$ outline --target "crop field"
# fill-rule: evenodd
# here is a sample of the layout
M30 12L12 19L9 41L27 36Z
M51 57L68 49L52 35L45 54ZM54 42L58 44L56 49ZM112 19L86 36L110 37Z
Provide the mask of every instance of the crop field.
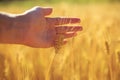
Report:
M8 44L0 44L0 80L120 80L120 4L116 3L112 4L84 4L78 5L80 4L73 4L61 3L59 4L50 4L42 5L43 7L49 6L54 8L53 12L50 16L54 17L58 16L75 17L79 17L81 20L80 26L81 24L83 27L83 31L79 32L77 36L68 40L70 41L65 45L62 46L62 47L56 55L55 50L53 47L49 48L34 48L22 45ZM8 12L13 13L21 13L26 10L29 9L34 6L10 5L0 5L0 11Z

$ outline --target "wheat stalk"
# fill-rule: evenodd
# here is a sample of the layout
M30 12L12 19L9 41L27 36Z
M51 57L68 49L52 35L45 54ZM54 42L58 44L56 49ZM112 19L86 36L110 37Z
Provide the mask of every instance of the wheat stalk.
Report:
M62 63L64 59L62 59L62 57L63 51L62 46L64 43L64 41L63 41L65 37L64 38L64 34L60 33L59 32L56 36L55 45L54 46L55 50L55 54L52 56L52 60L51 60L49 65L50 65L48 69L47 75L46 79L47 78L46 80L50 80L48 79L53 80L60 80L58 79L62 80L62 78L61 74L57 74L58 72L56 71L59 71L60 73L61 68L60 64ZM61 21L60 20L60 24L63 24L64 21L65 23L66 19L65 19ZM69 21L69 23L70 23L70 22ZM57 68L57 69L56 70L56 68ZM55 77L55 75L56 75L56 76Z
M108 58L108 79L111 80L112 80L112 69L110 56L110 50L109 45L107 41L105 41L105 47L107 52Z
M117 52L118 59L118 63L120 63L120 51Z
M5 62L4 64L5 60L5 57L4 56L0 54L0 80L6 80L5 71Z

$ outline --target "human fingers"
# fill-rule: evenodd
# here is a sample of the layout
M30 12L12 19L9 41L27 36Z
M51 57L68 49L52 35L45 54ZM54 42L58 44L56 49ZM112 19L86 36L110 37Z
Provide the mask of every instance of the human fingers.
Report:
M37 14L42 14L44 16L50 15L52 12L52 8L49 7L47 8L48 7L44 8L39 6L36 6L24 12L24 14L32 14L30 13L34 14L36 13Z
M43 8L42 7L44 16L50 15L51 14L53 9L51 8Z
M70 33L65 33L64 36L65 40L67 38L70 38L76 36L78 34L76 32L72 32Z
M71 23L69 24L74 23L80 23L80 19L78 18L63 18L57 17L55 18L46 18L46 20L56 25L59 25L68 24Z
M56 33L59 34L69 32L74 32L81 31L82 30L82 26L57 26L59 27L55 27Z
M75 32L65 32L67 33L57 34L60 36L57 38L61 38L59 39L55 40L57 41L61 40L59 41L63 40L61 41L68 40L65 38L69 38L74 37L78 34ZM61 37L61 36L62 36L63 37Z

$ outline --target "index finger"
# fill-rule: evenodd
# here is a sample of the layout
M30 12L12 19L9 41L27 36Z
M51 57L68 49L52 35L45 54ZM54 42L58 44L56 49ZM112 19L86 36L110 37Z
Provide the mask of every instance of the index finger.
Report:
M45 18L56 25L59 25L68 24L71 23L69 24L73 23L71 24L76 23L80 23L80 19L78 18L63 18L58 17L54 18Z

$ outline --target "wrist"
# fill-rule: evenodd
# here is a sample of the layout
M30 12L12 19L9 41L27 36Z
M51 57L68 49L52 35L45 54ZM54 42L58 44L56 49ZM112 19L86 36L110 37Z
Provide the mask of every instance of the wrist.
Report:
M25 28L27 27L26 23L23 21L25 21L23 16L18 16L14 17L10 17L7 23L9 23L9 25L3 26L2 35L0 43L1 42L2 43L15 44L23 44L24 42L24 37L26 33L27 32Z

